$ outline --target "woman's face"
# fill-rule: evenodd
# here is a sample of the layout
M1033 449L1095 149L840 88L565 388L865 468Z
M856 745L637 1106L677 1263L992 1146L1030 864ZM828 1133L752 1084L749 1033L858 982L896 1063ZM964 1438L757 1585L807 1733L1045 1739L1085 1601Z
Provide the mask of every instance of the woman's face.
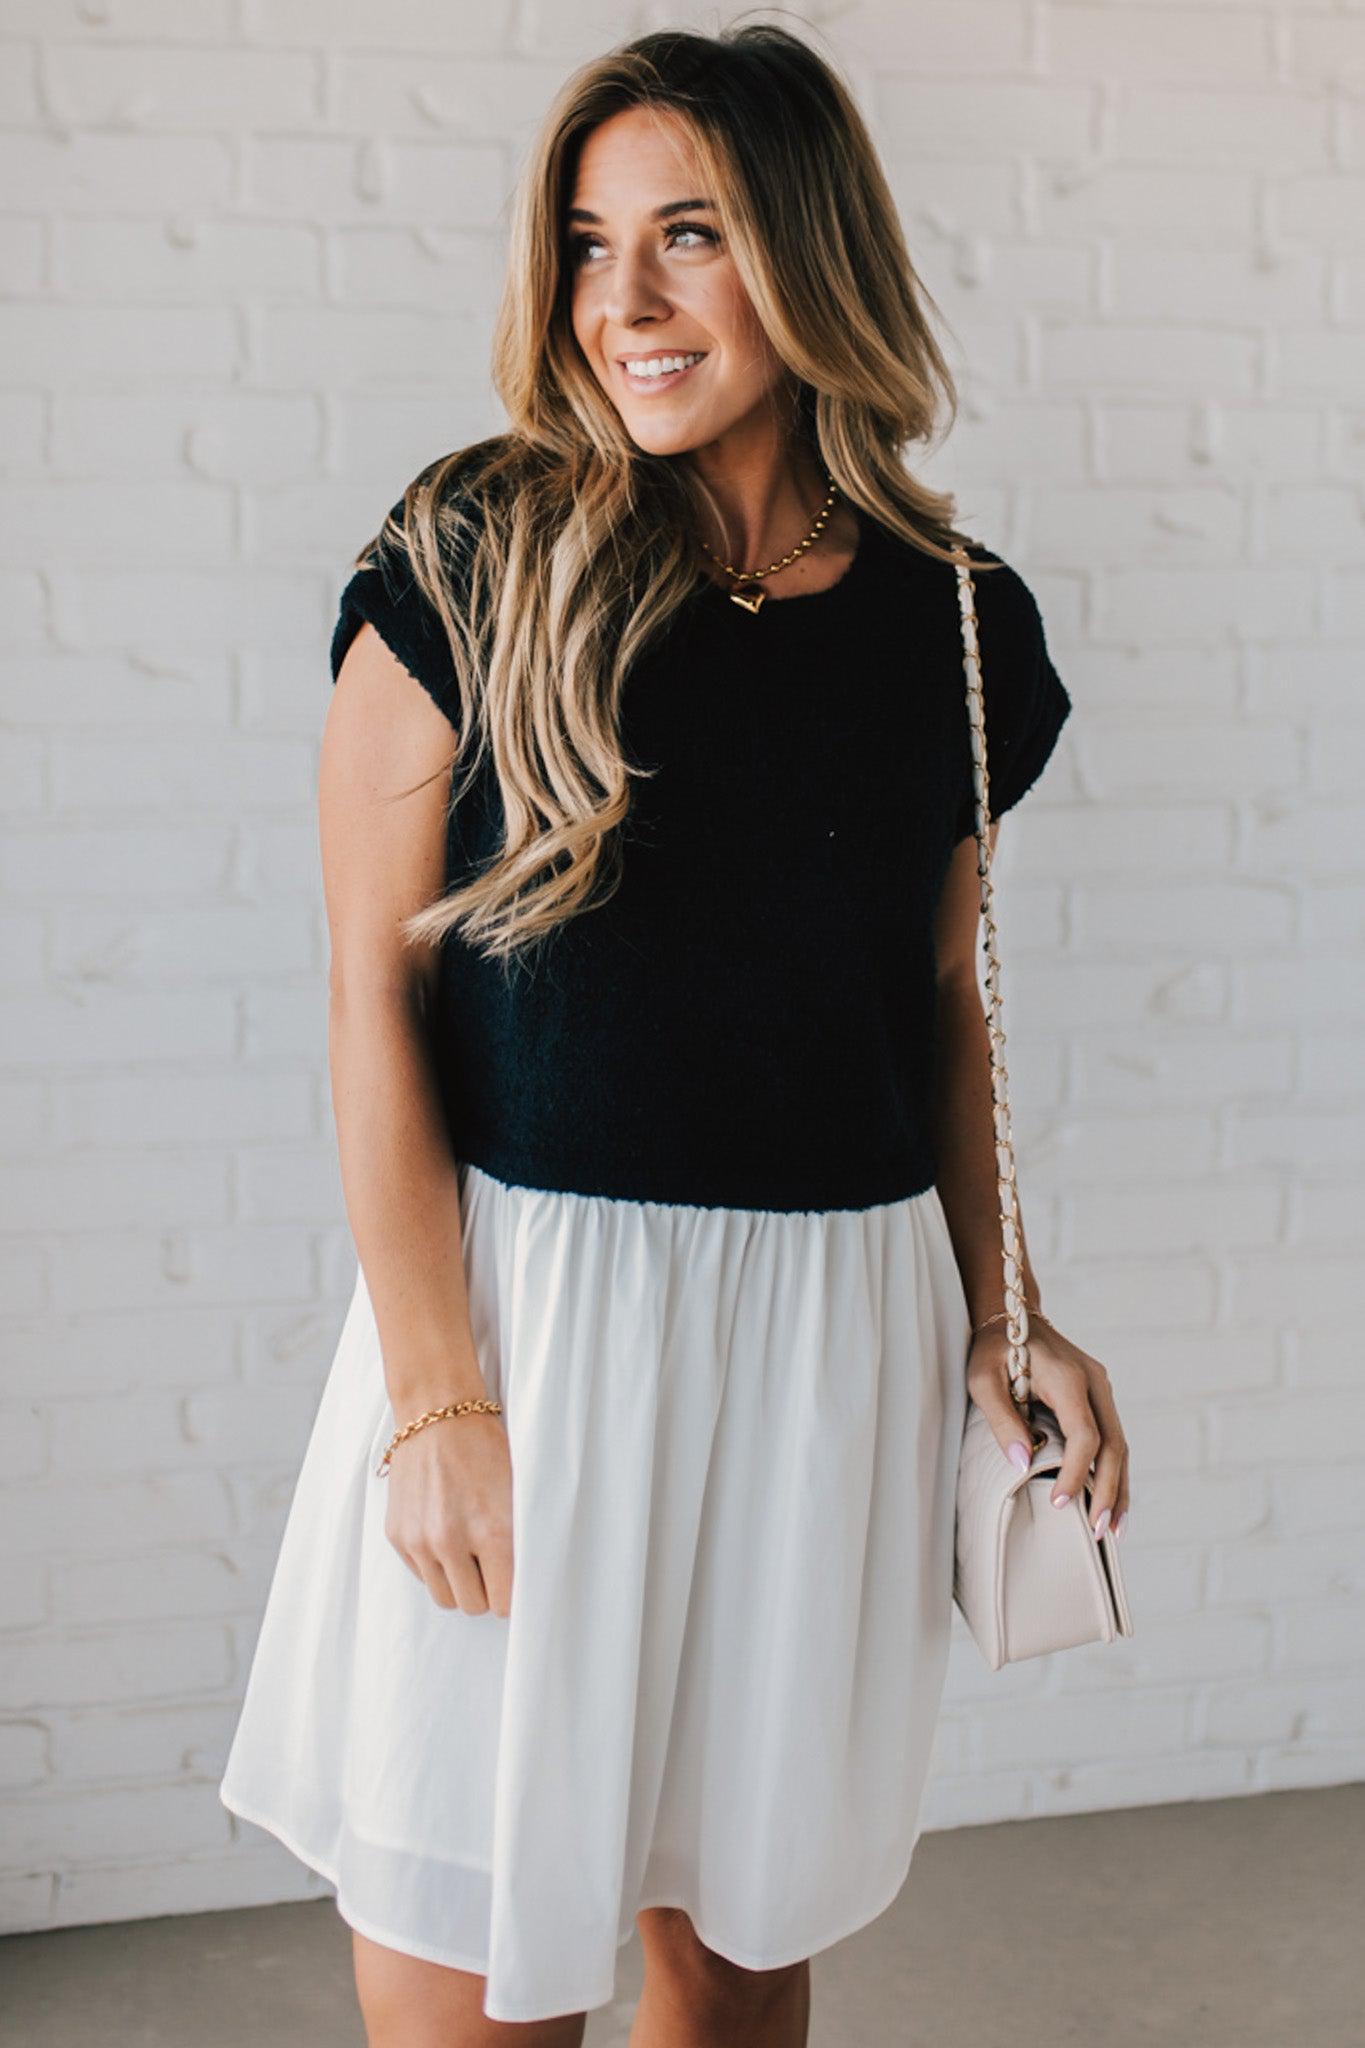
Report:
M717 214L695 169L685 128L668 110L632 109L614 115L589 133L582 146L565 229L574 334L587 361L638 447L654 455L674 455L699 449L749 423L772 429L766 402L784 377L783 366L766 339L719 231ZM627 367L680 356L689 365L649 376Z

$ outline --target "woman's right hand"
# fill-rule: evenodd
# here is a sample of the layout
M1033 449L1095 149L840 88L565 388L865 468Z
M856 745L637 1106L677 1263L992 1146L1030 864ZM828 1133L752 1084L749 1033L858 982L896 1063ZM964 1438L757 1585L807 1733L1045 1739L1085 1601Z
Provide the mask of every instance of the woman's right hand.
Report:
M509 1615L512 1583L512 1471L508 1435L499 1414L477 1411L431 1422L394 1447L388 1470L385 1534L407 1566L424 1582L438 1606L471 1614Z

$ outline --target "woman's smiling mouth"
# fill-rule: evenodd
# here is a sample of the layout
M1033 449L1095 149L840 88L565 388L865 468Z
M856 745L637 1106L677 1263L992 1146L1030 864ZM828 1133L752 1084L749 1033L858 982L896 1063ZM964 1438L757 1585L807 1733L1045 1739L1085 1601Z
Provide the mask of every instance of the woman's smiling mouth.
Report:
M655 355L635 357L625 361L617 360L629 389L642 395L652 395L658 391L675 387L705 359L706 351L667 352L662 351Z

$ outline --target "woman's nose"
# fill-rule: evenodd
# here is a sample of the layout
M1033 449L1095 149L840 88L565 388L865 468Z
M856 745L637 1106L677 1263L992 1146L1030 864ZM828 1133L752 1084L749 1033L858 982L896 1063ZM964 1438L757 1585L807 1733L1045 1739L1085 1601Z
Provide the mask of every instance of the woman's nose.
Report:
M604 312L613 323L624 329L649 316L660 317L667 314L668 302L660 287L660 282L652 264L646 260L626 256L614 262L606 287Z

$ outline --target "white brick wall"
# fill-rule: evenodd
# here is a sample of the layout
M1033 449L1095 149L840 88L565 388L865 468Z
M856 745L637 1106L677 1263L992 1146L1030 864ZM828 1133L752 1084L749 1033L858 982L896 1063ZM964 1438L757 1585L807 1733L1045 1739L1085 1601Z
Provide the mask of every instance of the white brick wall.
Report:
M0 761L11 824L3 854L3 1493L0 1497L0 1927L32 1928L283 1898L319 1888L282 1849L226 1816L215 1790L287 1502L352 1275L325 1085L324 947L311 808L328 630L346 558L430 454L495 428L485 364L511 176L530 127L568 62L644 25L726 18L710 8L420 0L5 0L0 16L0 433L9 477L0 514ZM1365 1458L1356 1292L1360 1260L1365 571L1365 0L813 5L807 7L873 115L917 258L950 323L964 415L935 472L961 490L963 520L1031 577L1079 712L1042 790L1006 832L1000 875L1006 1006L1026 1221L1053 1315L1111 1363L1134 1444L1133 1643L989 1674L959 1630L928 1818L930 1826L1352 1779L1365 1766Z

